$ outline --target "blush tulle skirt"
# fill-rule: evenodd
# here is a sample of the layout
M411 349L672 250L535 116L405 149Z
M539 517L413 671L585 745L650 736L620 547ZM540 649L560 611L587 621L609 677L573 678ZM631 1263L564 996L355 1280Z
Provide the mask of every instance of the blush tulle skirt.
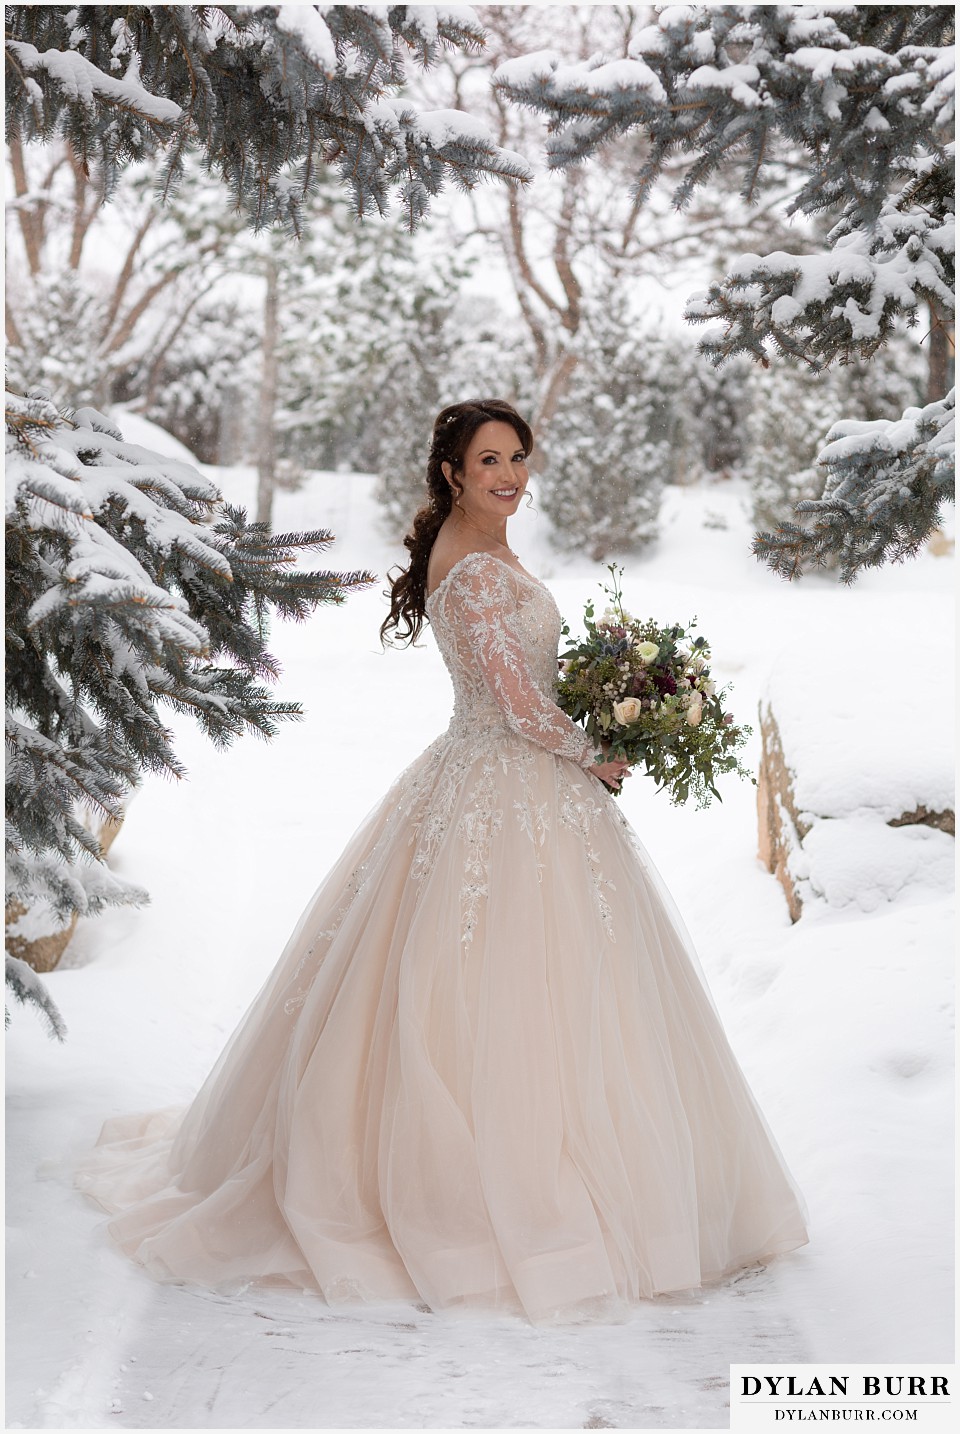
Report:
M639 1299L698 1286L807 1241L803 1203L726 1039L675 903L617 804L596 778L517 735L440 737L401 777L362 824L303 912L275 967L189 1109L115 1117L74 1174L78 1185L114 1216L107 1227L119 1246L157 1278L226 1290L262 1280L319 1292L328 1302L399 1300L515 1311L537 1323L618 1314Z

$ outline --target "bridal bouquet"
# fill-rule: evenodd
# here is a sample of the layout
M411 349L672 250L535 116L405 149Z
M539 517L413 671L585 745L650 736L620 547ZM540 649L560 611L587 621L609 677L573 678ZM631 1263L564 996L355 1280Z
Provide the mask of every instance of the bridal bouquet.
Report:
M722 801L714 783L718 774L732 771L756 784L756 780L736 755L753 730L748 726L735 724L733 714L723 711L727 688L718 689L709 672L710 648L704 636L690 637L697 619L664 627L634 618L623 609L620 582L623 569L610 564L613 587L603 587L611 602L600 618L596 618L592 600L584 610L585 639L572 639L566 622L561 630L569 641L561 659L556 698L564 713L582 725L593 740L607 744L609 757L625 759L631 766L642 765L676 806L695 796L698 809L710 804L711 795Z

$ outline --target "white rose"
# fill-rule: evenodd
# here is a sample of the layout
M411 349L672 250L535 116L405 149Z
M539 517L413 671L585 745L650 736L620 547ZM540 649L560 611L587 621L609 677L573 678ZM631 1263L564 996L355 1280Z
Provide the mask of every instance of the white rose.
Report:
M626 726L637 720L641 714L642 707L639 699L631 697L613 705L613 714L618 724Z
M701 689L705 696L709 697L714 695L716 691L716 682L712 679L707 679L702 685Z
M659 655L659 645L649 641L645 641L640 643L635 647L638 655L645 664L653 661Z
M698 725L701 720L703 711L701 703L693 703L686 709L686 720L689 725Z

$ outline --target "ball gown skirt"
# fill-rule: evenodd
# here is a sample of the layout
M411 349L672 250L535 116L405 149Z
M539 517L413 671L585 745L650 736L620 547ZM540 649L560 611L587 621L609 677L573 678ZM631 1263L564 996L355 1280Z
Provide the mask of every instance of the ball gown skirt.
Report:
M618 1316L638 1299L692 1288L807 1241L803 1204L722 1030L674 899L609 791L586 768L595 758L590 742L551 700L560 622L552 597L538 581L489 554L461 558L428 601L428 615L455 688L451 726L400 777L359 828L304 910L277 964L189 1109L113 1118L76 1172L77 1184L114 1215L108 1227L118 1244L157 1278L223 1289L273 1281L320 1292L328 1302L395 1300L516 1311L534 1322Z

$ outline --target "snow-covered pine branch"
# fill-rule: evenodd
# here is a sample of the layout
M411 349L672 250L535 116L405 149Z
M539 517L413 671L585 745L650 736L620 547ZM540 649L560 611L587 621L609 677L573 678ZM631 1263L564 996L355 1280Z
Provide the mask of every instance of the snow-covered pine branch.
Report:
M82 7L17 5L7 7L7 129L14 136L36 141L62 130L87 169L96 164L108 196L124 163L163 151L165 158L157 177L157 193L164 196L178 185L186 152L196 150L257 228L278 223L299 235L303 202L313 195L323 166L332 165L352 194L357 212L385 211L399 199L412 228L447 181L469 189L486 176L526 183L532 174L524 158L500 147L489 129L462 111L420 111L397 95L405 83L408 60L429 67L444 46L476 51L483 43L483 29L468 7L346 6L174 6Z
M723 324L705 334L699 347L716 365L736 353L747 353L766 365L766 346L771 342L780 354L802 358L816 368L857 352L867 358L889 337L897 318L904 316L912 327L922 300L948 313L954 309L953 253L955 230L953 213L938 218L919 212L905 214L890 200L870 229L859 227L841 234L830 251L823 254L740 255L724 278L687 300L685 317L694 324L719 319Z
M817 462L828 474L822 500L800 500L796 511L814 516L812 528L783 521L774 531L757 533L752 547L783 577L799 576L805 562L820 567L827 558L838 559L843 580L850 583L860 570L913 556L934 530L945 498L954 492L955 389L942 400L906 410L900 420L840 420L830 428Z
M631 41L627 58L598 55L569 65L558 52L544 50L506 62L494 74L494 85L504 96L549 115L548 161L554 168L584 160L610 139L641 128L650 142L648 156L635 181L641 195L660 177L665 161L676 152L691 154L695 161L676 191L680 206L709 175L731 158L746 158L744 195L749 198L762 165L775 156L770 141L780 137L818 156L818 164L787 210L807 213L853 201L867 221L876 216L901 161L917 152L944 155L953 117L953 17L949 7L826 7L778 5L670 5L660 7L656 24L644 28Z
M275 534L224 502L218 489L191 466L129 443L109 420L92 408L60 412L42 391L7 395L7 637L6 641L7 851L8 897L31 909L40 901L62 922L72 914L93 914L105 904L146 900L145 891L113 876L103 864L100 842L80 818L85 811L98 819L123 817L123 800L148 769L181 778L185 773L161 714L164 705L194 717L210 739L222 748L247 730L269 738L280 720L301 717L300 704L279 700L260 682L277 678L279 665L266 648L270 610L297 620L373 580L370 574L304 570L294 565L301 552L326 550L333 538L327 530Z
M554 168L582 162L612 140L639 130L648 142L633 190L641 203L675 154L691 160L673 198L679 209L720 166L743 165L742 196L752 201L772 160L799 152L809 167L808 177L785 208L784 214L836 212L825 255L747 254L734 261L726 277L690 300L686 316L693 322L720 320L699 345L716 365L742 351L766 366L770 349L817 366L871 354L886 341L898 316L913 325L921 302L929 304L932 326L954 314L954 191L953 170L954 21L952 7L674 5L660 8L656 22L636 34L623 58L600 54L572 65L554 50L521 56L500 66L493 80L502 95L549 116L548 160ZM855 482L840 502L831 491L799 510L822 518L807 542L799 525L784 526L782 549L792 554L788 564L759 536L753 550L782 572L800 573L805 555L817 563L828 550L839 557L846 577L882 558L915 551L931 527L922 474L940 474L932 489L940 503L954 494L941 426L909 419L899 428L916 450L897 448L897 483L892 485L888 451L881 440L862 448ZM835 461L825 452L820 465L832 474Z
M21 1004L31 1004L38 1010L45 1022L50 1035L62 1042L66 1035L67 1029L62 1017L43 982L26 962L6 953L5 958L5 977L6 987ZM9 1010L5 1009L5 1025L10 1026Z

